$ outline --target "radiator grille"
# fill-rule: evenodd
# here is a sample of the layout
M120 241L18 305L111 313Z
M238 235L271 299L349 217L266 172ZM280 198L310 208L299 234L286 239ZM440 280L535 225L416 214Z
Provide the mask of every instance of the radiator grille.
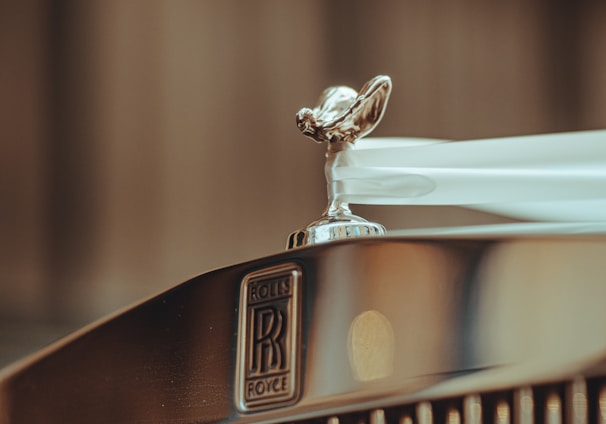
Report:
M521 387L505 390L481 393L472 393L457 397L423 401L391 407L349 413L337 416L329 416L297 422L303 424L455 424L563 424L582 424L589 423L606 424L606 379L586 379L579 377L570 381L541 385Z

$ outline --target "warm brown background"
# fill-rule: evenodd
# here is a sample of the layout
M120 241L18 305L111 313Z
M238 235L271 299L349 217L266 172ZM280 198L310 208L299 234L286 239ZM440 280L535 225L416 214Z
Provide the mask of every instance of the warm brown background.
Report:
M578 1L321 1L50 0L0 1L0 268L0 366L66 331L206 270L280 251L288 233L316 218L324 206L323 149L298 135L293 114L302 106L311 106L325 86L342 83L357 87L380 72L393 77L394 90L385 119L374 136L399 135L461 139L587 129L606 128L606 1ZM355 209L392 227L492 222L499 218L452 208L365 208Z

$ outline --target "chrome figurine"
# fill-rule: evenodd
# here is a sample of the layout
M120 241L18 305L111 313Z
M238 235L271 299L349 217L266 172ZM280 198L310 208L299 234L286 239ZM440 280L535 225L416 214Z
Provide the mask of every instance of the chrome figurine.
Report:
M354 148L355 141L369 134L382 119L392 87L391 79L387 76L377 76L366 83L358 93L354 89L344 86L331 87L325 90L320 97L318 104L314 109L304 108L297 113L296 119L298 127L304 135L319 143L327 142L325 173L327 181L328 205L321 218L302 229L291 234L288 240L287 249L340 239L363 236L384 235L385 229L382 225L369 222L362 218L352 214L348 204L337 197L334 189L332 176L336 155L341 151Z

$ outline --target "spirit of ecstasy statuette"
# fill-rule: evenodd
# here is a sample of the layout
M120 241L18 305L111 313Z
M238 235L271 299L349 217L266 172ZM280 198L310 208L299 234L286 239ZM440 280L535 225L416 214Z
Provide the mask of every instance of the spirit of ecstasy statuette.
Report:
M352 237L381 235L386 232L382 225L369 222L362 218L352 214L348 204L336 196L332 175L335 164L335 157L340 151L355 148L355 141L369 134L381 120L392 88L391 79L386 76L377 76L365 84L359 93L349 87L341 86L331 87L325 90L320 97L318 104L314 109L304 108L297 113L297 125L303 134L319 143L326 142L327 146L325 172L327 181L328 205L320 218L306 227L291 234L287 244L287 249Z

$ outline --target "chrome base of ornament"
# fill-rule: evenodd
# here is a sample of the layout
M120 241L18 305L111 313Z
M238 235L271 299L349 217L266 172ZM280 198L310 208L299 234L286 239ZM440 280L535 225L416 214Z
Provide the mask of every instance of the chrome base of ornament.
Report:
M287 250L299 247L324 243L332 241L371 236L379 236L384 235L386 231L384 226L380 224L367 221L363 218L350 214L344 215L328 216L326 215L310 224L306 227L290 234L287 243Z

